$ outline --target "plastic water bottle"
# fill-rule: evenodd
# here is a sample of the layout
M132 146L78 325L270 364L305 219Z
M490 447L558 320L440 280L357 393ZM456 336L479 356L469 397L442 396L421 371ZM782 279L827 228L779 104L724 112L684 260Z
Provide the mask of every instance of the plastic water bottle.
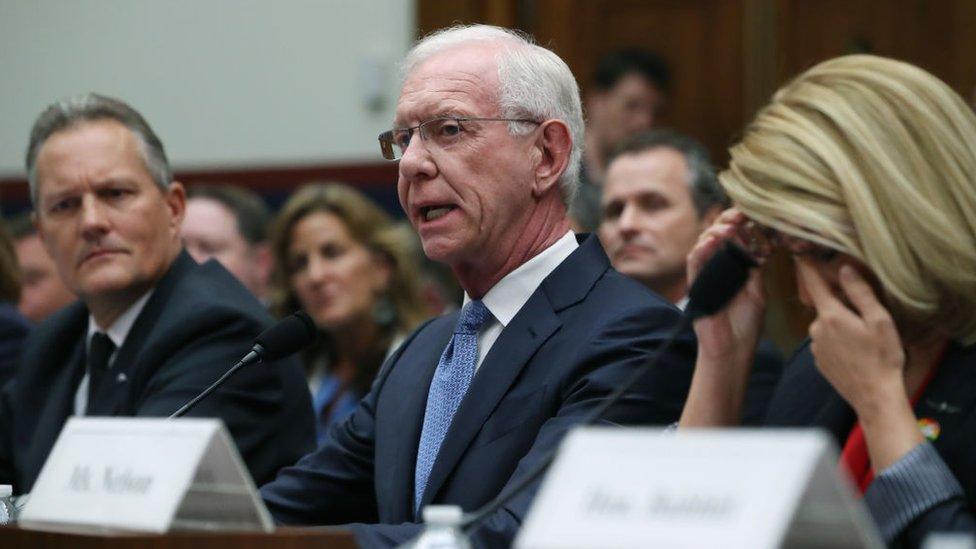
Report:
M431 505L423 508L423 518L426 525L424 532L409 545L412 549L471 549L470 541L461 528L463 512L459 506Z
M12 499L12 485L0 485L0 525L6 525L16 523L16 511Z

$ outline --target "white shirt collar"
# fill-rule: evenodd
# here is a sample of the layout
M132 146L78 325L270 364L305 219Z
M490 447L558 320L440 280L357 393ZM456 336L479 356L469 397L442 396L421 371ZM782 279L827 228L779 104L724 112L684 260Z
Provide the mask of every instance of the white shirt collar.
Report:
M579 247L574 231L568 231L565 235L550 246L508 274L492 287L481 300L503 328L510 322L548 275L552 273L561 263ZM470 301L470 297L465 292L464 305Z
M685 311L689 302L689 298L687 295L684 297L675 304L677 308L681 310L681 311Z
M153 290L147 292L118 317L115 321L105 332L113 343L116 349L120 349L133 325L152 294ZM100 331L93 316L89 314L88 331L86 342L90 342L91 338L95 333Z

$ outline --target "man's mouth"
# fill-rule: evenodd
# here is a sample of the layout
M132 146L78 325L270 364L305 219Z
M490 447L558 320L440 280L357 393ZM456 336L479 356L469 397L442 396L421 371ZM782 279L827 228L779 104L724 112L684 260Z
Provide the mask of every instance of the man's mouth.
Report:
M452 205L439 205L437 206L427 206L421 208L421 216L424 221L431 222L444 216L456 207Z
M112 249L99 249L90 251L86 254L84 256L81 263L87 262L87 261L112 254L120 253L122 250Z

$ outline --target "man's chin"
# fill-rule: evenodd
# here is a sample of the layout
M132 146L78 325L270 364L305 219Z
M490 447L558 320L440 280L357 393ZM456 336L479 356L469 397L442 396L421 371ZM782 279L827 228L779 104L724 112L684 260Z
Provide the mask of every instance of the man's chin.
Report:
M78 295L88 298L94 298L114 296L131 292L136 285L131 276L126 276L119 273L100 273L99 276L91 276L83 280L76 291Z

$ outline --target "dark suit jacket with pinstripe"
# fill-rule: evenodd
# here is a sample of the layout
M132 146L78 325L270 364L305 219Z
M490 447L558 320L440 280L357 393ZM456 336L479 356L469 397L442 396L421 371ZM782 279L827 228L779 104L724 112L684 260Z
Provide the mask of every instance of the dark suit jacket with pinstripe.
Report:
M949 500L927 511L904 530L892 543L897 547L920 547L927 533L944 530L976 531L972 513L976 506L976 346L963 347L953 344L948 350L936 374L913 409L917 417L933 420L940 426L940 432L933 445L961 485L966 497ZM784 427L821 427L834 437L839 449L843 447L856 420L853 410L818 371L807 342L795 353L784 372L770 404L765 425Z

